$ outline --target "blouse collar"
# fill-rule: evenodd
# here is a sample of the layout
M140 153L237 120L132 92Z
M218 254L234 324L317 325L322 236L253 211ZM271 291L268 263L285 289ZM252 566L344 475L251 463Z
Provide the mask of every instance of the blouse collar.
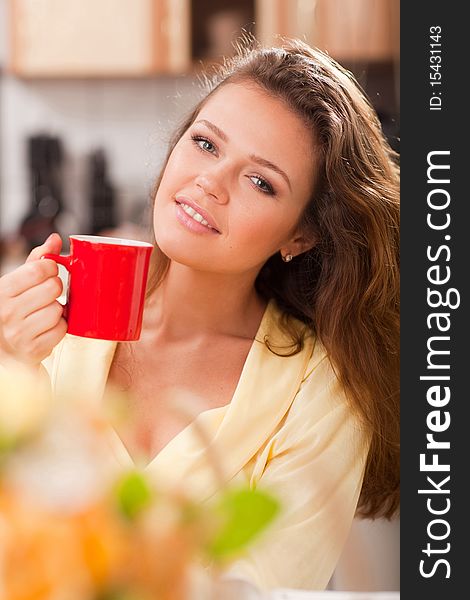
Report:
M114 454L124 468L141 467L163 485L177 485L184 482L184 487L203 497L209 497L220 487L231 480L250 460L274 431L288 411L299 388L314 348L313 336L307 336L302 350L291 356L280 356L268 349L265 340L280 351L290 345L289 339L280 326L281 311L274 300L269 300L256 335L248 354L230 404L201 412L195 420L179 433L146 465L136 464L115 430L110 428L110 440ZM79 381L84 395L102 398L117 343L100 340L93 340L67 335L58 358L53 385L58 395L64 394L71 381Z

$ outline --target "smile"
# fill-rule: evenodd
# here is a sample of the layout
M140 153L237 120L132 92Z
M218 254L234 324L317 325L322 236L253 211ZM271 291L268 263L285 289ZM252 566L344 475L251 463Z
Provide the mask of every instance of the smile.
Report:
M205 226L211 229L215 229L209 225L208 221L204 219L201 215L190 206L186 204L182 203L179 203L182 208L186 214L188 214L191 218Z
M177 211L176 212L176 216L181 223L183 225L187 228L196 233L220 234L220 231L210 224L208 220L193 207L182 200L176 200Z

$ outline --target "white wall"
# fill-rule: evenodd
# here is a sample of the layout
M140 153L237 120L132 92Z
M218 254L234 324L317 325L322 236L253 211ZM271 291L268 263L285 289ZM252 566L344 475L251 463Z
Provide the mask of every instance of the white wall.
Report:
M370 519L354 519L348 539L337 567L328 588L335 590L364 591L400 591L400 519L396 518L390 521L383 519L371 520Z
M196 90L191 79L162 78L151 80L74 81L70 80L21 80L4 74L2 78L0 117L1 182L0 231L7 234L16 228L29 203L26 138L33 133L45 132L62 137L66 154L66 180L64 185L66 202L79 227L85 226L87 217L86 202L86 157L96 147L104 147L108 156L111 180L117 186L123 214L136 201L145 198L157 173L166 149L167 142L175 123L186 109L194 103Z

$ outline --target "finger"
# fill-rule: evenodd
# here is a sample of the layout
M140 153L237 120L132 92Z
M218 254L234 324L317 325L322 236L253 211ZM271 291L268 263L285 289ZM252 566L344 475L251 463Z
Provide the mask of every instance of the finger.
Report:
M23 336L27 335L28 339L34 339L58 324L63 315L64 307L59 302L55 301L47 306L29 315L24 321Z
M17 296L50 278L58 275L58 265L52 260L38 260L24 264L13 271L5 275L2 279L0 294L3 298L13 298Z
M25 262L29 262L40 259L44 254L48 253L59 254L61 250L62 246L62 241L58 233L52 233L46 240L42 245L37 247L33 249L27 258Z
M40 362L49 355L54 347L60 342L67 332L67 321L62 317L54 327L42 333L33 340L36 358L36 362Z
M56 299L60 297L63 291L63 283L59 276L50 277L41 283L25 291L11 300L14 313L16 319L24 319L35 312L53 303Z
M67 323L62 317L57 324L52 328L43 332L33 339L29 340L27 345L22 348L22 352L18 355L23 362L34 365L37 365L48 356L49 356L53 349L61 340L65 335L67 331Z

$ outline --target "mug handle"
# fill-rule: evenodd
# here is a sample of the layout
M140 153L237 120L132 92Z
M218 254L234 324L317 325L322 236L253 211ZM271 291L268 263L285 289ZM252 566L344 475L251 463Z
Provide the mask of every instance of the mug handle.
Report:
M72 255L63 256L50 253L45 253L40 259L50 259L63 266L66 268L69 274L71 273L71 268L73 260ZM66 302L64 306L64 317L67 321L68 317L68 302Z
M63 256L50 253L46 253L40 258L43 259L50 259L63 266L70 272L73 258L72 255Z

